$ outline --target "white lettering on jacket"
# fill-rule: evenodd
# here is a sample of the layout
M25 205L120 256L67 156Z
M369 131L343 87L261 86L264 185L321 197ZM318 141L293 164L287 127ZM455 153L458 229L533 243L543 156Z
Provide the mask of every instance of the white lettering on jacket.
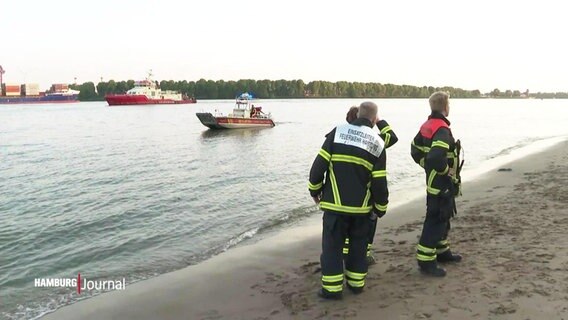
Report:
M333 143L349 145L363 149L375 156L379 157L384 148L384 143L378 134L373 129L366 126L357 126L349 124L337 126Z

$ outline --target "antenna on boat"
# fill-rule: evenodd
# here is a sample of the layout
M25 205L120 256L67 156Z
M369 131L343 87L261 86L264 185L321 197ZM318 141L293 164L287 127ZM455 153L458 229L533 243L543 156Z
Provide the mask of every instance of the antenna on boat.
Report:
M0 88L3 83L3 75L5 72L5 71L2 67L1 65L0 68Z
M148 79L150 82L153 76L153 74L152 69L149 69L148 74Z

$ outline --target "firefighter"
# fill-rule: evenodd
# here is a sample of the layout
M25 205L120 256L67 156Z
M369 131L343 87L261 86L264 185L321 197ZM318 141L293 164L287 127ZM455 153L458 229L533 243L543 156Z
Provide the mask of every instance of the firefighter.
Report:
M389 125L386 120L379 120L376 125L380 132L380 136L384 142L385 148L388 148L395 144L398 140L396 135ZM377 217L375 214L370 214L370 222L371 224L368 237L367 249L366 258L368 265L372 265L377 262L372 254L372 245L374 241L375 231L376 233ZM346 116L346 120L349 124L357 118L358 106L352 106L348 112ZM344 245L343 252L344 255L347 255L349 251L349 238L347 238Z
M388 201L388 193L386 177L386 156L384 152L384 142L372 128L377 121L377 105L371 102L364 102L359 107L358 118L350 124L341 125L333 129L328 135L311 167L308 187L312 197L324 212L323 217L322 252L321 258L322 286L318 293L320 297L327 299L342 299L344 279L347 281L347 288L357 295L363 291L368 266L365 259L370 225L369 216L372 212L381 217L386 213ZM349 252L345 260L345 275L342 250L346 237L350 237Z
M459 146L455 140L450 129L450 122L447 118L450 110L449 95L444 92L435 92L430 96L429 101L432 113L421 127L411 144L411 156L415 162L424 168L426 174L427 192L427 210L422 232L416 251L419 268L425 274L438 277L446 276L446 270L438 266L438 262L460 262L463 258L458 254L454 254L450 249L450 244L447 238L450 227L450 219L455 213L455 198L459 193L460 188L459 184L458 167Z

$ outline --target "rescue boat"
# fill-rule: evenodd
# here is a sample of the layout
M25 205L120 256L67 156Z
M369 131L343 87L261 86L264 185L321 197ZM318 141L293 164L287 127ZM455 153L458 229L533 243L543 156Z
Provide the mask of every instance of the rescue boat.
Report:
M274 127L275 124L270 113L267 114L262 111L262 107L256 107L251 103L253 99L252 95L248 93L244 93L236 97L235 106L232 113L227 115L224 115L220 113L213 114L208 112L196 113L196 115L202 124L211 129L236 129L245 128L268 127Z

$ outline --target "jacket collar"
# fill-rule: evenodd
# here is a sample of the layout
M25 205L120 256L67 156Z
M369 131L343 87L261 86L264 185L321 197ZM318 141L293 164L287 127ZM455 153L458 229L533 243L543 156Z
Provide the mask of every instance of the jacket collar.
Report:
M429 119L442 119L449 127L451 123L450 122L442 113L435 111L434 110L428 118Z
M371 128L373 127L373 125L371 121L365 118L358 118L351 122L352 125L361 126L367 126Z

